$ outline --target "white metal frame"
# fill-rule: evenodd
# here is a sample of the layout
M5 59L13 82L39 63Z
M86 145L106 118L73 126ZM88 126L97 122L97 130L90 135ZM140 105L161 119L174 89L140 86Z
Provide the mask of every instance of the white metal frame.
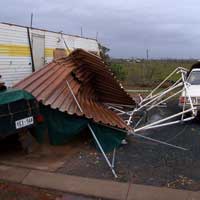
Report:
M166 126L170 125L191 120L195 118L197 114L197 109L193 104L191 97L188 91L188 84L185 77L187 70L181 67L178 68L177 68L169 75L153 90L152 90L150 94L145 97L143 100L141 96L140 95L140 100L141 100L135 108L131 111L124 111L123 109L123 105L121 105L107 104L108 108L113 110L113 111L117 112L118 115L124 115L128 116L127 125L132 125L132 119L135 114L139 112L142 112L149 111L156 107L164 107L167 101L180 94L184 91L189 100L190 109L185 110L185 102L183 107L182 111L178 113L157 121L157 122L152 123L139 128L137 128L140 123L142 119L139 120L134 127L134 131L137 132L144 130ZM179 73L181 77L171 86L167 88L162 91L158 91L163 84L172 76L176 73ZM179 116L181 116L181 118L182 119L165 123L162 123ZM189 117L184 119L184 114L192 112L192 117Z
M185 148L174 145L158 140L139 134L137 134L138 132L156 128L163 127L183 122L186 122L191 120L195 118L197 114L197 109L193 104L191 97L188 91L188 87L189 83L187 83L186 77L187 69L180 67L178 67L163 80L156 88L151 91L149 95L148 95L143 99L139 94L140 101L135 108L131 111L124 111L123 108L124 106L117 105L111 104L105 104L109 107L108 108L113 110L117 112L118 115L124 115L128 116L127 125L132 125L133 129L127 133L130 135L133 135L139 137L152 141L159 143L176 148L183 150L187 150ZM145 112L145 113L151 110L156 107L164 107L167 101L183 92L184 91L185 91L185 95L188 97L189 101L190 108L186 109L185 108L185 101L184 103L182 111L152 123L144 125L138 128L139 125L142 121L144 116L141 117L134 125L132 124L134 120L132 120L138 112ZM176 73L180 74L180 78L172 85L165 89L161 91L159 91L159 90L164 83L171 77ZM192 113L191 117L184 118L185 113ZM175 118L181 116L181 119L172 121L168 121Z
M129 116L129 118L127 124L131 126L133 115L136 113L143 110L148 111L165 103L170 99L176 96L181 93L185 89L185 93L189 100L190 109L185 110L185 104L184 102L183 110L180 112L171 116L165 118L152 123L139 128L135 127L134 126L134 131L137 132L144 130L170 125L181 122L191 120L195 118L197 114L197 109L193 104L191 97L188 91L188 84L185 77L186 77L187 70L181 67L180 67L176 69L164 80L148 95L143 99L141 99L141 101L138 105L138 107L134 108ZM179 73L181 76L174 84L163 91L161 93L160 91L156 93L161 86L172 76L176 73ZM181 120L178 120L166 123L162 123L174 118L178 116L181 116ZM184 119L184 114L192 112L192 117L189 117ZM137 126L139 125L137 122ZM126 114L128 114L127 111Z
M189 121L195 118L197 114L197 108L193 104L191 97L188 91L188 84L185 77L186 77L187 70L181 67L179 67L171 73L153 90L143 99L140 95L140 102L135 106L125 105L110 103L105 104L108 108L114 110L118 115L122 115L128 117L127 125L132 125L133 127L128 131L109 126L109 128L116 129L134 136L136 137L145 139L150 141L169 146L173 148L179 149L184 151L188 149L175 145L146 136L137 133L141 131L162 127L163 127L179 123ZM132 120L139 111L144 113L149 111L156 107L161 107L165 106L166 102L172 98L183 92L184 90L186 96L188 96L190 108L185 109L185 102L182 111L180 112L164 118L155 122L150 123L145 125L138 128L139 125L143 119L144 115L135 123L135 125L132 124L134 120ZM96 136L94 131L88 122L88 127L100 150L105 159L115 178L117 178L117 175L114 169L115 165L116 150L115 148L113 152L112 161L110 162L103 149L99 141ZM172 85L162 91L158 91L165 82L172 76L177 73L180 73L180 78ZM66 81L69 89L80 111L83 113L83 111L77 99L72 90L68 81ZM191 117L184 118L185 113L192 113ZM172 119L181 116L181 119L172 121L168 121Z

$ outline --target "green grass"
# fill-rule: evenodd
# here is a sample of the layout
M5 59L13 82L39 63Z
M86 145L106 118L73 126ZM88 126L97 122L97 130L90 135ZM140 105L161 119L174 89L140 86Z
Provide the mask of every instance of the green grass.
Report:
M169 74L176 68L179 67L190 68L192 64L193 64L197 61L193 60L148 60L150 61L144 60L139 63L131 62L124 60L120 59L112 59L111 62L111 67L118 77L122 81L125 86L130 87L149 87L154 86L163 80ZM170 81L175 81L180 76L177 74L170 78ZM120 68L120 70L119 70L115 68ZM121 73L123 73L123 76L121 76Z

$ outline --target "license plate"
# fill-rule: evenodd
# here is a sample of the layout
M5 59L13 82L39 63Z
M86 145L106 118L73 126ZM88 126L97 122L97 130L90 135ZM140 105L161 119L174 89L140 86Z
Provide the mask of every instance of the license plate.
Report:
M33 117L30 117L26 118L16 121L15 122L16 129L22 128L33 124L34 122L34 121Z

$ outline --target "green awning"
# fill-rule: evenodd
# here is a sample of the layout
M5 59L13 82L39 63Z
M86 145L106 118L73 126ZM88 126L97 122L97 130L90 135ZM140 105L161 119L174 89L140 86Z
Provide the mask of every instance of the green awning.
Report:
M24 99L26 100L30 100L35 98L29 93L23 90L15 89L7 89L7 90L0 92L0 105L6 104L20 100Z

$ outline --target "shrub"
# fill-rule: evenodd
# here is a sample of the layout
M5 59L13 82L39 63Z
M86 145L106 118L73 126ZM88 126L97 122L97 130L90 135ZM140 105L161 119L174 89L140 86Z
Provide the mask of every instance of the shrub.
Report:
M110 65L112 71L119 80L124 81L125 80L127 75L122 64L112 63L111 66Z

